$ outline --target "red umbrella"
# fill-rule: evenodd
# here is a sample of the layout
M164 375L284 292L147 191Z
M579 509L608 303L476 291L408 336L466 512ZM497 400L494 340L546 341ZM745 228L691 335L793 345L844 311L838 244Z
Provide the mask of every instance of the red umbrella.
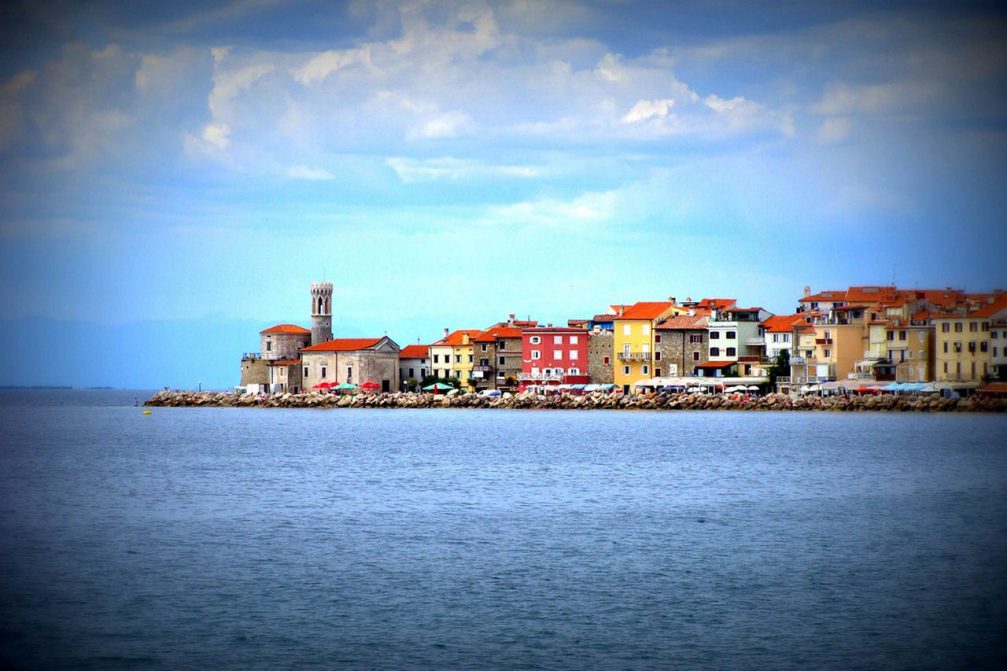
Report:
M312 388L317 389L326 389L330 387L332 385L328 382L322 382L318 384L313 386Z
M366 389L380 389L380 384L370 381L364 381L360 386L361 388Z

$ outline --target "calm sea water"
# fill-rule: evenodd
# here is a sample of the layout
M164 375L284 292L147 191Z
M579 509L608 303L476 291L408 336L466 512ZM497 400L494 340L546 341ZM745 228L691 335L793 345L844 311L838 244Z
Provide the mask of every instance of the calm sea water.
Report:
M368 410L155 409L149 417L131 404L147 392L0 392L0 665L16 668L206 669L994 669L1007 664L1007 416L976 415Z

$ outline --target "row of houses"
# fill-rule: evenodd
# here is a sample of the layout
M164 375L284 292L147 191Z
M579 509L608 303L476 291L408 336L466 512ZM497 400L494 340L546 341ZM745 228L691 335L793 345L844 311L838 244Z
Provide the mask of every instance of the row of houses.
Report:
M285 323L260 332L260 351L242 356L242 386L256 385L259 390L297 392L337 385L366 385L386 391L416 388L433 378L455 382L467 390L502 389L510 390L561 385L612 384L629 393L644 386L681 383L691 377L713 377L765 385L781 351L790 355L790 371L775 371L779 391L793 391L828 382L858 385L885 381L940 382L964 388L1007 376L1007 296L1001 290L983 295L957 289L905 290L890 286L862 286L813 294L806 288L793 314L775 315L760 307L741 307L734 298L675 299L611 305L589 318L571 319L563 326L509 318L483 328L449 330L436 342L401 347L387 336L371 338L331 338L331 283L312 283L312 330Z

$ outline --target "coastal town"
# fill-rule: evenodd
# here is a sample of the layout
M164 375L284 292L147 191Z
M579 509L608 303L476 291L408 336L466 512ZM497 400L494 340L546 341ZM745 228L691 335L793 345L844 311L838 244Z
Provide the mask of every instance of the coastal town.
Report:
M499 396L524 392L581 394L600 391L627 395L663 392L731 392L823 396L895 392L949 396L1007 395L1007 292L970 293L962 289L906 289L893 286L858 286L814 292L806 286L790 314L775 315L760 307L739 305L735 299L679 297L602 306L596 315L572 317L561 325L516 318L515 314L483 328L446 329L436 342L401 346L388 336L343 338L333 337L331 281L310 283L310 328L282 323L260 331L260 351L242 354L238 393L255 395L423 391Z

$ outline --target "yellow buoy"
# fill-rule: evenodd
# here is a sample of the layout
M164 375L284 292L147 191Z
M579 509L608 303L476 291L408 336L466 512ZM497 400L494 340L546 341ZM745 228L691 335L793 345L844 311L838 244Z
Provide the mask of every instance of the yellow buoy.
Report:
M151 415L152 413L152 411L150 410L144 410L143 413L145 415Z

